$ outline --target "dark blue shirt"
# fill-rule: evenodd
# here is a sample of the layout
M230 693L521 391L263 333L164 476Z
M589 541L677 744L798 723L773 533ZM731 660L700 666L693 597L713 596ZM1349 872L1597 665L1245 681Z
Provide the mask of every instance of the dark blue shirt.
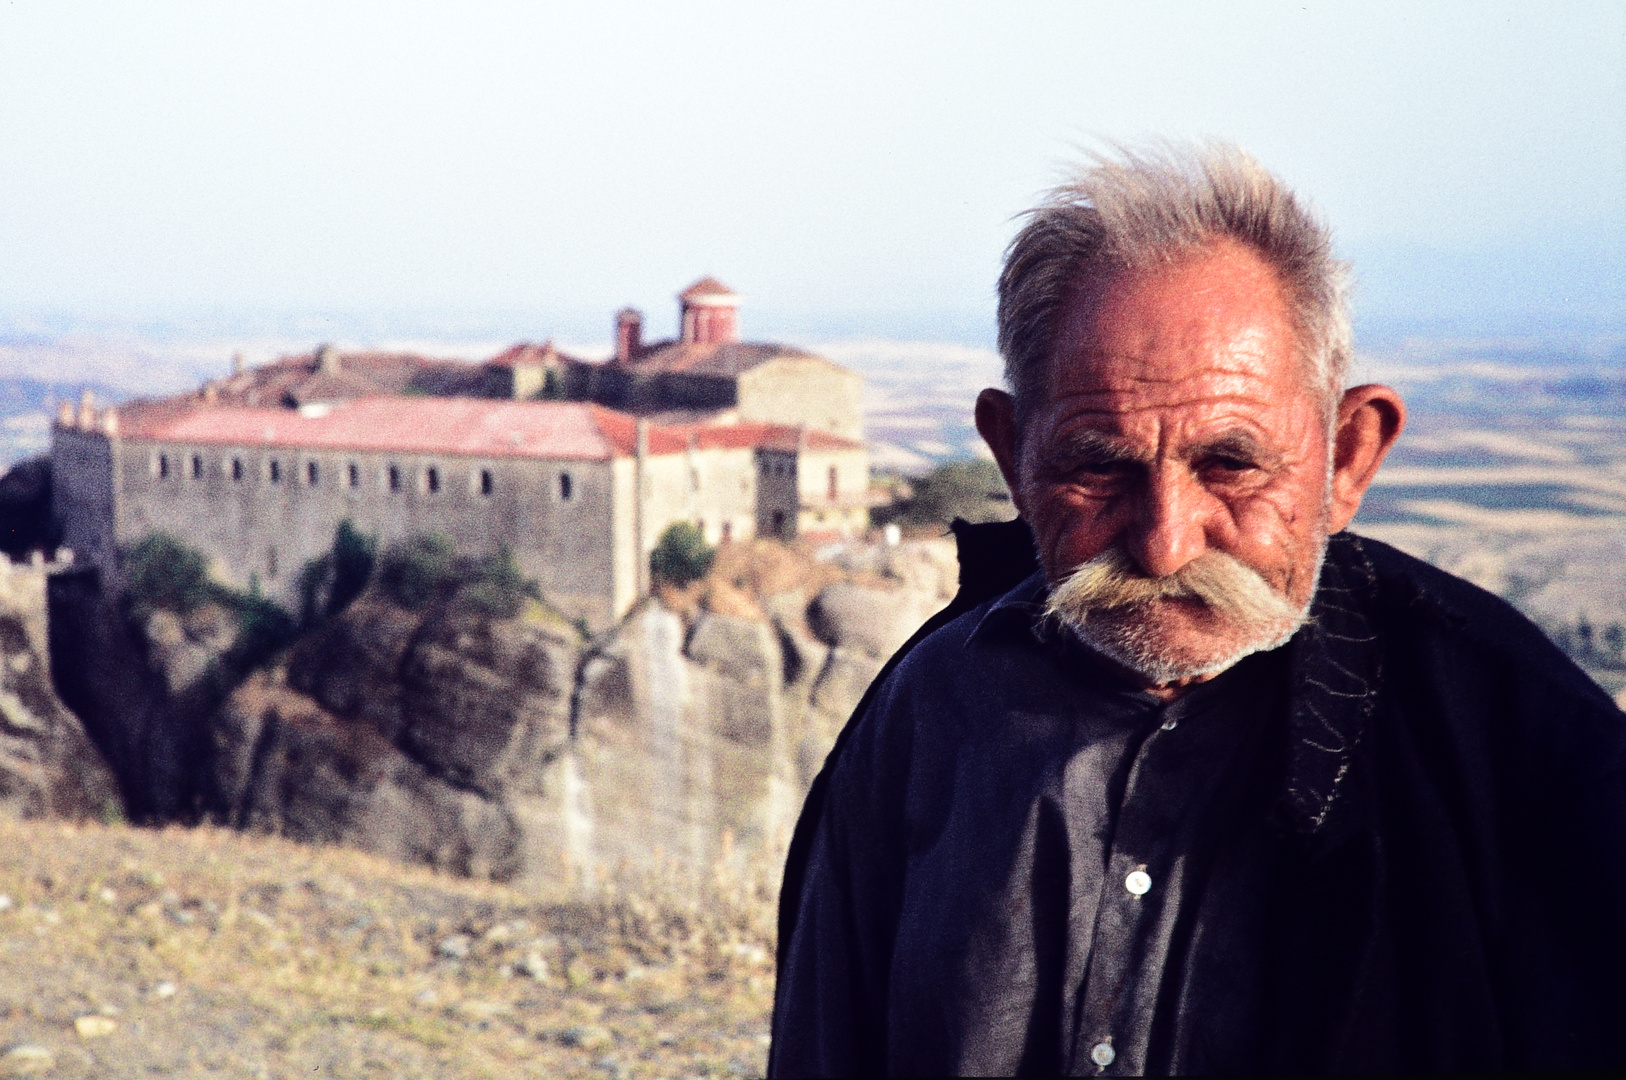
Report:
M1147 1072L1243 1072L1259 1068L1261 895L1269 878L1269 814L1282 789L1288 677L1284 650L1252 657L1167 704L1132 686L1041 615L1044 582L1037 574L998 600L973 610L926 638L883 682L830 777L831 791L810 852L797 929L788 950L774 1067L782 1074L844 1074L876 1068L870 1048L885 1047L885 1070L894 1073L1135 1075Z

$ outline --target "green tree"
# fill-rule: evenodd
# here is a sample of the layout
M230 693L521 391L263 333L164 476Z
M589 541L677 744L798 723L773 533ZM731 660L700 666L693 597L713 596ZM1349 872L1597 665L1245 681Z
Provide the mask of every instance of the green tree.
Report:
M337 527L330 551L310 561L302 568L297 585L300 598L300 624L308 626L342 612L365 588L372 574L376 558L377 538L361 532L346 518Z
M958 517L974 523L1009 519L1015 514L1004 481L995 463L980 459L945 462L913 483L911 495L899 506L892 508L894 518L904 524L924 526L946 525Z
M715 556L715 549L707 545L700 529L689 522L675 522L663 531L650 557L650 569L653 579L681 587L701 578L708 572Z
M156 532L147 535L125 552L122 563L125 581L124 595L130 614L142 621L154 610L163 609L182 614L190 612L213 598L214 591L208 578L208 564L205 556L170 533Z
M527 599L541 600L539 584L524 576L508 547L504 544L497 552L475 561L457 595L457 601L491 618L511 618L521 611Z
M394 603L410 610L422 609L439 592L455 585L459 577L455 547L452 541L441 533L415 535L389 547L380 558L378 576L380 586Z
M331 616L343 610L364 590L370 579L376 562L377 537L359 532L348 518L337 526L332 551L333 579L327 602L327 614Z

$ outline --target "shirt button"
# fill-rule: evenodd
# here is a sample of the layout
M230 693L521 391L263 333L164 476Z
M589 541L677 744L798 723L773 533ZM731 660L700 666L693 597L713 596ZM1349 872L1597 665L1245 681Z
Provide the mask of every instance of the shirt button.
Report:
M1111 1065L1115 1059L1115 1051L1109 1041L1103 1041L1094 1046L1090 1052L1091 1061L1102 1069Z
M1130 894L1137 896L1142 896L1150 890L1152 883L1150 876L1143 870L1138 869L1129 873L1125 879L1125 887Z

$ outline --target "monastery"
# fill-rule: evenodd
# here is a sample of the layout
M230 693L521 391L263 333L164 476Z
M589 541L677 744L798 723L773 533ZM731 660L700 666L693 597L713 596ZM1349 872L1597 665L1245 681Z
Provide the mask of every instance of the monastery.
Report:
M99 410L91 400L64 406L52 431L53 505L77 560L116 575L119 553L151 532L170 531L207 554L219 579L292 603L301 567L326 552L343 519L389 543L416 533L441 532L471 555L506 547L557 608L597 630L616 621L648 590L648 555L668 524L692 521L712 543L763 535L784 538L852 535L868 523L868 459L862 437L861 376L796 348L737 340L738 296L708 277L680 293L680 337L645 345L640 313L627 308L616 315L615 355L602 363L569 356L550 345L519 344L481 365L382 353L341 354L331 346L233 373L185 395Z

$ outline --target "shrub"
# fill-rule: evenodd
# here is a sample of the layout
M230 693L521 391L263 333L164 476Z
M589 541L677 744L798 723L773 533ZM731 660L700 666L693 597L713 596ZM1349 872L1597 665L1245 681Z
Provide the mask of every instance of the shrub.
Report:
M233 613L239 630L224 659L227 670L244 671L265 664L291 642L298 632L297 620L261 593L257 577L251 577L248 592L239 591L208 580L206 556L167 533L152 533L142 539L124 554L123 565L126 580L124 599L128 615L142 623L156 610L162 609L185 615L206 603L217 603Z
M701 578L708 572L715 556L715 549L707 545L699 528L689 522L675 522L663 531L650 557L651 576L656 580L681 587Z
M15 559L23 559L33 550L53 551L61 540L62 530L52 513L52 475L50 458L42 456L19 461L0 478L0 553Z
M223 602L233 610L239 629L228 655L231 667L242 672L266 665L298 636L299 625L296 619L271 600L252 592L247 594L221 590Z
M536 582L525 577L514 560L511 551L504 545L496 553L475 561L458 593L458 601L490 618L511 618L519 613L527 599L541 600L540 588Z
M214 591L208 579L207 560L204 555L169 533L157 532L148 535L127 550L122 561L125 579L125 601L134 618L144 620L153 610L162 609L185 615L213 598Z
M458 571L455 548L451 540L443 535L431 533L415 535L388 548L379 561L379 585L394 603L410 610L422 609L439 592L457 583Z
M948 462L937 466L927 475L912 483L912 493L908 499L887 509L892 512L885 516L902 524L919 526L946 525L958 517L976 523L1009 519L1015 514L1002 477L994 462L979 459Z

